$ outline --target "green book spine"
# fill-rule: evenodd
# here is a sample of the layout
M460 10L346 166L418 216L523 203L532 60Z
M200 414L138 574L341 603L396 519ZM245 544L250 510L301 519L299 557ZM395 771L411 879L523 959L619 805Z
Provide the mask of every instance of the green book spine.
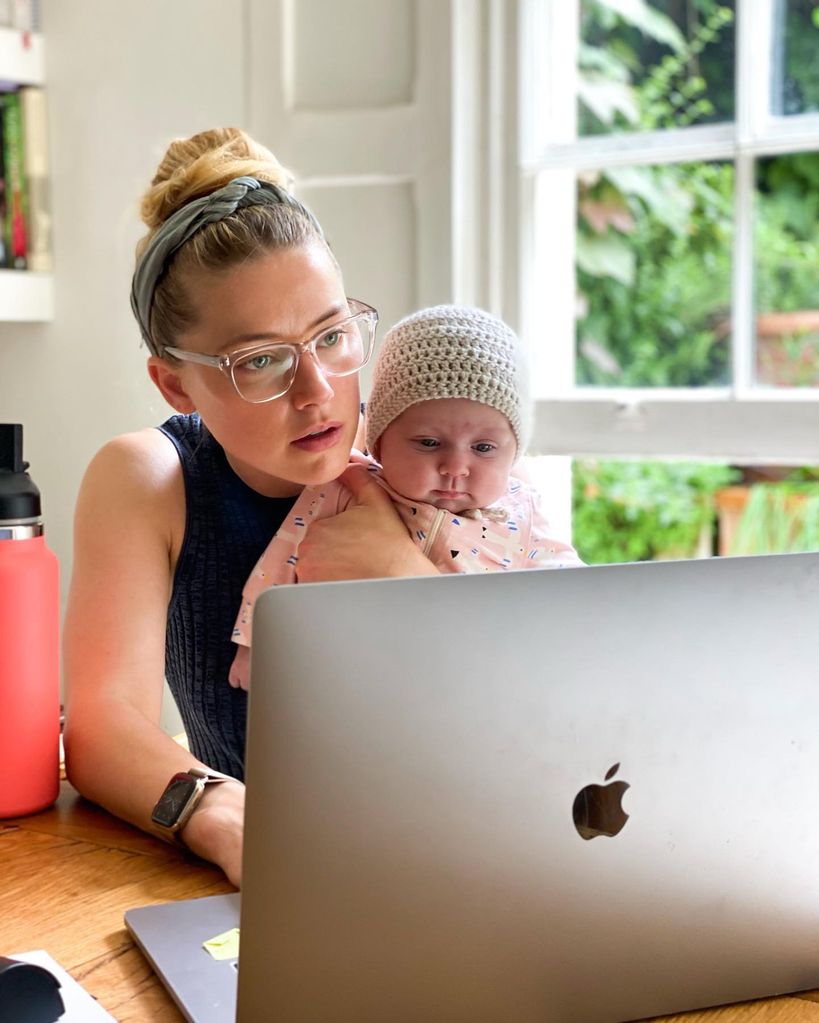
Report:
M26 269L27 243L26 231L27 209L25 181L22 115L19 93L12 92L3 95L3 149L5 166L6 198L5 237L7 266L17 269Z
M4 137L3 121L4 117L4 111L2 103L0 103L0 268L6 267L8 262L7 257L5 237L6 202L6 183L5 178L4 145L3 141Z

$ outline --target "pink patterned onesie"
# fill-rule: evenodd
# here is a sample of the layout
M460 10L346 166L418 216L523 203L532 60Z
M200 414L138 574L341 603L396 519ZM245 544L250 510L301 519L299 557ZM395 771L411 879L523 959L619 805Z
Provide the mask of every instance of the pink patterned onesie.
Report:
M489 508L455 514L424 503L410 501L394 492L382 477L377 463L354 452L355 464L364 464L390 496L416 544L439 571L449 573L471 573L529 568L547 569L577 567L583 564L572 546L552 537L548 523L539 509L539 494L528 484L511 476L506 494ZM311 522L338 514L352 503L352 493L336 480L325 485L305 487L285 520L258 561L244 587L242 603L232 637L240 647L250 647L253 606L260 593L272 586L297 582L298 548ZM234 664L243 661L246 675L247 651L240 651ZM231 685L244 686L231 670Z

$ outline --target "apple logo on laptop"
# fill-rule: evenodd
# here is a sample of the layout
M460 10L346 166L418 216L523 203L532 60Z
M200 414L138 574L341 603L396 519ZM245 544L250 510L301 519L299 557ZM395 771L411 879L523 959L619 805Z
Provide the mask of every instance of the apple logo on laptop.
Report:
M573 806L573 819L575 827L582 838L586 840L601 836L615 837L622 830L629 816L622 808L622 797L630 784L622 780L610 781L620 768L620 763L615 763L606 774L604 779L610 783L606 785L592 784L585 786L576 796Z

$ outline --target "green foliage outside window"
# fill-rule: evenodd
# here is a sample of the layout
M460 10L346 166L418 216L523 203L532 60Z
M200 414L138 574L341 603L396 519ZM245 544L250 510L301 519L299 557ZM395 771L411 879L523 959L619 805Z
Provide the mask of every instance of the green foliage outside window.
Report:
M728 466L708 463L586 460L575 462L573 468L573 542L581 558L588 564L614 563L657 559L690 557L695 554L704 531L711 536L715 523L714 493L739 478L739 472Z
M577 264L578 291L577 382L582 385L673 387L702 387L729 383L734 182L732 166L723 162L614 168L581 175L578 185ZM582 0L579 113L581 133L657 130L734 118L734 4L728 0L652 0L651 4L618 0ZM807 153L759 160L757 170L755 287L759 312L819 309L819 154ZM819 27L803 3L788 5L787 66L782 86L786 102L819 109L819 77L815 55L819 46ZM800 374L782 383L815 384L819 379L819 346L805 353L802 337L790 338Z
M755 232L757 278L755 289L758 309L789 311L819 307L819 230L819 153L798 153L782 157L760 160L757 165L757 179L761 209Z
M581 221L577 245L577 280L586 314L578 324L578 384L632 387L647 386L699 387L727 382L730 349L715 327L729 315L733 221L733 167L717 163L628 169L609 172L587 188L578 208L583 219L591 203L606 202L612 210L619 206L631 217L627 234L608 226L606 238L594 234ZM600 251L608 252L605 264L593 258Z

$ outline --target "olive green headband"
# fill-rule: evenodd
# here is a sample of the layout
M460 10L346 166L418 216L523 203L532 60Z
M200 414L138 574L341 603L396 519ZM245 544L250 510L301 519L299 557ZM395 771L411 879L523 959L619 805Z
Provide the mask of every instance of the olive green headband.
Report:
M153 355L162 355L150 336L150 319L155 289L160 278L174 254L201 229L210 224L221 221L239 209L253 205L284 205L296 209L308 219L323 238L320 226L310 211L285 190L276 185L247 176L240 176L208 195L193 200L173 213L153 236L138 261L133 277L131 293L131 306L140 328L142 337Z

